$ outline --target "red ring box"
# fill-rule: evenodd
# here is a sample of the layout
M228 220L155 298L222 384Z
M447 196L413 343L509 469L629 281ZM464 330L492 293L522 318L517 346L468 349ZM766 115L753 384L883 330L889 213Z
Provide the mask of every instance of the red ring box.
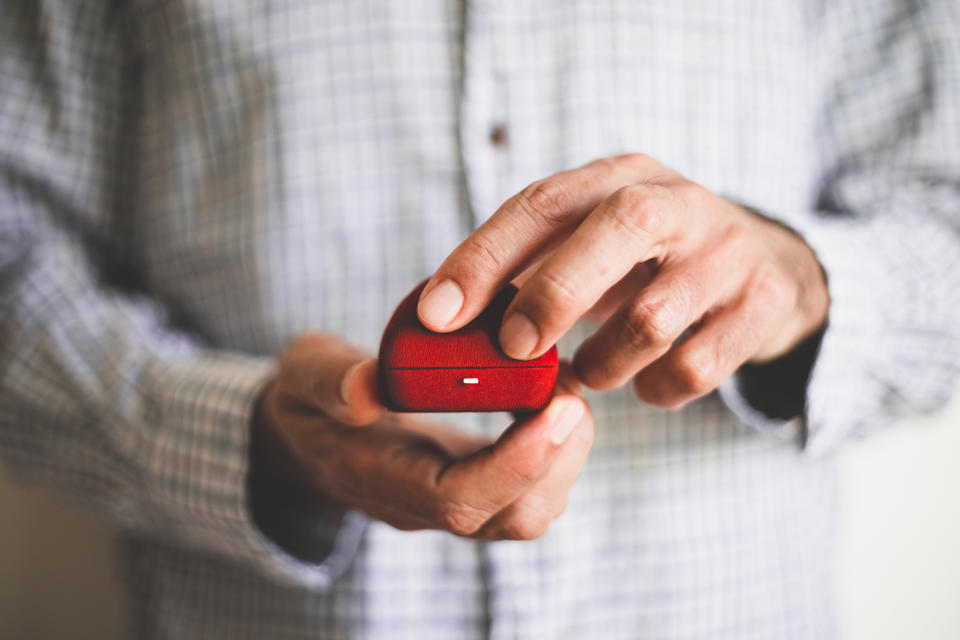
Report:
M552 396L558 373L558 357L555 345L537 359L522 361L509 358L499 349L497 336L506 307L517 292L516 286L507 285L478 317L460 329L449 333L436 333L424 328L416 315L420 295L426 284L425 280L400 303L385 330L379 352L379 384L386 407L396 412L451 412L536 411L544 408Z

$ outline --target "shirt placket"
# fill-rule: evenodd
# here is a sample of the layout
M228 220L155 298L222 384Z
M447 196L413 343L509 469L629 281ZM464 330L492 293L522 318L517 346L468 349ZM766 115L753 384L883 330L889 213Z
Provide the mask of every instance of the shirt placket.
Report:
M460 108L460 126L461 150L470 207L474 225L478 226L492 214L500 203L498 196L502 193L505 173L509 166L508 150L510 133L507 119L506 76L504 65L505 45L502 30L502 12L496 1L467 2L465 17L463 67L463 89Z
M539 141L544 129L525 115L540 86L529 74L528 63L523 60L535 47L529 26L537 9L532 3L509 3L499 0L466 3L463 60L463 90L460 108L460 130L462 159L473 223L478 226L493 214L503 201L529 181L540 168L528 166L523 152L550 162L538 154L544 147ZM538 611L542 611L536 566L540 555L538 543L499 543L481 545L481 560L487 595L490 638L516 638L540 627ZM497 416L488 426L502 428L503 416Z

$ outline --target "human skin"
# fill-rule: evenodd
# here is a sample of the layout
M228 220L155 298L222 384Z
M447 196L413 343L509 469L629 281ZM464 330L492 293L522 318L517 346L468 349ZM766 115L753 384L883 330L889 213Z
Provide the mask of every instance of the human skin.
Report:
M611 389L632 380L639 398L651 404L674 409L711 391L745 362L766 362L785 355L826 324L829 301L825 278L813 250L793 231L743 207L723 199L646 156L635 154L599 160L534 183L513 197L451 253L428 282L417 310L424 325L440 332L452 331L474 319L508 280L521 288L506 311L498 339L506 354L521 360L540 356L581 317L588 316L603 323L577 350L572 365L562 367L557 394L545 411L519 419L492 444L415 415L388 413L376 395L375 361L329 334L305 334L291 342L258 406L253 427L252 486L254 518L282 545L285 535L279 510L305 517L353 507L400 529L440 529L485 540L538 538L566 506L567 495L592 446L594 424L586 403L576 395L578 380L595 389Z
M351 508L403 530L438 529L483 540L532 539L541 536L566 506L568 491L582 468L593 442L593 418L585 401L576 394L579 387L567 363L562 365L556 394L544 411L520 417L494 441L473 436L419 415L388 412L377 395L376 361L331 334L309 333L292 340L281 360L275 377L262 394L255 411L251 451L251 503L254 519L269 536L296 555L318 561L308 539L301 542L284 522L324 516Z
M418 315L426 327L439 332L453 331L476 317L506 281L519 281L520 290L505 313L499 336L501 348L512 358L527 359L539 356L585 315L603 321L598 330L578 347L573 360L574 373L586 386L600 390L619 387L632 379L638 397L649 404L674 409L710 392L745 363L763 363L787 354L826 323L829 299L824 273L812 249L793 231L746 208L726 200L640 153L604 159L537 181L505 202L489 219L450 254L429 281L419 301Z

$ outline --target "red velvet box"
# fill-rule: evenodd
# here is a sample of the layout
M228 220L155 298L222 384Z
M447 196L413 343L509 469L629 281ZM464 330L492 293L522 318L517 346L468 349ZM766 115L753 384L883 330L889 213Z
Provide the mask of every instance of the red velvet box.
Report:
M460 412L533 411L543 409L551 398L558 372L558 357L555 345L539 358L526 361L514 360L503 354L498 345L497 335L507 306L518 290L509 284L478 317L461 329L448 333L435 333L425 328L417 318L417 305L426 280L401 302L385 330L379 353L379 381L383 398L388 408L400 412Z

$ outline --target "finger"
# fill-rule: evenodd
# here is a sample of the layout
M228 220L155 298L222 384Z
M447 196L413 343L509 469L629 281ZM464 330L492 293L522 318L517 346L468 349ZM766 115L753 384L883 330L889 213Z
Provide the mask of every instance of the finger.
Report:
M597 324L601 324L611 317L624 303L633 298L640 289L649 284L655 274L655 267L654 260L637 264L627 275L605 292L598 302L583 316Z
M492 443L492 439L488 436L470 433L454 427L418 416L414 419L410 414L400 414L399 418L408 418L404 423L404 428L412 432L419 433L436 441L448 454L453 460L465 457Z
M317 483L343 503L352 505L377 518L403 529L440 528L462 535L472 534L528 485L547 471L565 439L563 431L569 431L568 420L579 420L586 408L581 399L563 395L542 412L509 428L497 442L459 462L455 461L446 449L431 437L406 428L404 419L388 414L375 425L363 430L346 429L324 430L309 442L319 451L320 461L311 467Z
M441 526L459 535L472 535L492 516L514 501L540 479L561 455L563 444L582 422L586 411L586 403L576 396L562 395L554 398L545 410L510 427L494 444L479 451L465 459L449 465L437 478L437 488L441 498L438 518Z
M706 318L701 326L685 340L636 376L634 382L637 395L647 403L666 408L676 408L713 390L754 354L775 328L782 323L789 311L783 303L783 295L773 287L763 285Z
M545 475L535 486L499 512L482 527L475 537L492 540L526 540L538 538L544 534L552 521L562 514L566 507L570 489L584 466L594 441L594 420L589 410L562 447L560 455Z
M443 498L439 494L436 479L454 460L445 448L431 437L408 429L390 413L366 429L343 428L330 430L305 443L316 452L317 462L311 469L319 485L343 502L382 518L388 514L419 521L432 528L437 528L437 513Z
M711 249L684 260L668 262L646 287L631 300L622 305L600 328L596 333L581 344L574 357L574 367L578 377L584 384L593 389L609 389L621 386L639 371L662 356L681 335L719 301L724 301L740 289L746 278L746 270L740 257L743 243L739 240L723 240L713 245Z
M440 502L436 479L455 459L451 450L460 446L467 447L466 438L454 438L452 430L436 424L413 424L418 422L412 415L386 414L373 425L363 429L344 427L326 416L302 411L288 411L284 418L284 427L288 438L302 462L302 469L312 491L327 495L334 501L362 511L373 517L405 530L437 528L437 506ZM436 436L440 428L453 443L441 443ZM477 440L471 452L482 446Z
M688 243L698 232L686 204L677 193L681 187L647 183L639 183L622 188L598 206L525 284L507 308L499 335L500 346L509 357L527 359L539 356L558 340L577 320L598 303L604 294L634 269L637 264L664 255L677 236L684 235Z
M340 422L352 425L368 425L384 414L385 408L378 398L376 376L376 362L358 349L326 334L312 334L297 339L290 347L282 362L280 383L284 394L294 398L300 403L322 412Z
M420 517L386 505L381 502L373 502L367 505L357 505L353 507L371 518L384 522L397 529L404 531L415 531L435 528L433 523L428 517Z
M559 237L575 226L595 207L620 186L636 180L641 173L660 165L646 156L632 155L611 159L599 160L577 169L562 172L532 184L505 202L492 216L453 251L430 279L421 295L418 311L421 322L433 331L449 331L459 328L477 316L489 303L505 283L518 274L540 254L553 246Z

